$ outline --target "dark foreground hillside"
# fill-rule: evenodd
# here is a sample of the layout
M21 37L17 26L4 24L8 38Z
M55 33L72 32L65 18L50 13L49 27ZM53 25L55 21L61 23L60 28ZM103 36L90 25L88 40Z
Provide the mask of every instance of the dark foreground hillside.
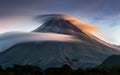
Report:
M47 68L49 69L43 70L40 68L36 66L26 65L25 66L17 65L15 64L14 66L10 68L10 67L5 68L7 69L2 69L4 68L0 67L0 75L120 75L120 66L118 67L111 67L111 68L107 66L102 67L90 68L86 68L84 69L80 68L76 70L70 69L72 68L67 65L64 65L61 67Z

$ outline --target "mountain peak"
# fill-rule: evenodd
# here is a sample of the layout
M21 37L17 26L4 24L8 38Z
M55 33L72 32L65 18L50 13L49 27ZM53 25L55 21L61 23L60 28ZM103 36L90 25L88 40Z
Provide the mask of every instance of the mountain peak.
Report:
M41 15L36 17L36 19L44 22L43 25L34 30L33 32L42 32L40 31L44 32L48 32L63 33L84 33L82 32L87 33L85 32L89 33L93 33L98 31L99 30L95 27L89 24L85 23L74 17L68 15L58 14L49 14L47 15Z
M58 33L67 34L76 33L74 32L79 33L83 33L82 30L81 30L75 26L68 20L66 20L63 18L59 19L61 18L58 19L55 18L51 19L46 22L41 26L39 27L35 30L33 31L36 32L51 32Z

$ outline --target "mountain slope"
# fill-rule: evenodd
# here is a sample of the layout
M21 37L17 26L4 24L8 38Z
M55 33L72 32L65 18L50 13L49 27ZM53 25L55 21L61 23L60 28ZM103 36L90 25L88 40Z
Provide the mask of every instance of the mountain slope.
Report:
M57 39L55 40L51 40L35 41L30 41L18 43L14 46L4 51L0 54L0 64L4 66L4 67L11 66L14 64L19 64L23 65L26 64L37 65L43 68L53 67L56 66L60 66L64 64L68 64L69 65L73 68L86 67L93 67L98 65L105 59L109 56L115 54L120 54L120 48L117 47L107 43L97 38L88 32L87 31L83 26L85 26L85 24L81 23L81 22L76 24L72 22L74 20L75 23L76 21L76 19L69 20L65 15L52 15L48 18L47 16L47 21L40 27L31 32L34 33L38 33L37 35L39 35L39 33L51 33L73 36L76 38L73 38L78 40L76 41L71 41L73 42L64 41L70 38L65 38L63 37L61 38L65 40L63 41L57 41L59 37L53 39ZM45 36L48 38L52 35L48 35L50 36ZM40 38L44 35L42 35L38 38ZM79 26L77 26L77 24L81 25ZM55 37L57 36L53 36L51 37ZM44 36L43 38L45 38ZM80 43L79 41L80 39Z
M119 66L120 66L120 55L112 55L110 56L104 60L100 66L105 66L106 65L111 67L116 66L114 67Z

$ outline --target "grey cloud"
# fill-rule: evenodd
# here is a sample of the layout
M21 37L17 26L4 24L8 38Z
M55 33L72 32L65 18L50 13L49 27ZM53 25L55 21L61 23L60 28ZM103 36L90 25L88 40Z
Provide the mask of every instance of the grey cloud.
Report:
M8 48L12 47L13 45L25 42L35 42L36 40L36 42L51 41L66 42L83 42L81 40L77 39L78 38L70 35L59 34L53 33L39 33L31 32L27 33L23 32L10 32L8 33L2 34L0 37L0 52L7 49Z
M30 13L32 14L36 12L43 13L41 12L52 13L66 13L70 14L75 12L79 12L77 14L81 15L85 14L87 15L91 14L92 15L97 14L95 13L102 11L100 12L104 11L103 12L105 11L102 9L106 8L110 8L116 10L117 13L119 10L119 5L120 1L118 0L112 1L114 0L96 0L98 1L94 0L69 0L70 1L66 0L62 0L58 1L59 0L55 1L57 0L48 0L50 1L46 0L1 0L0 3L0 10L1 8L0 13L6 14L4 13L11 15L13 13L24 14L22 13L26 14Z
M61 0L57 1L59 0L0 0L0 18L2 18L6 16L31 16L45 14L65 14L72 15L79 18L83 19L83 18L87 19L91 21L91 23L102 21L105 21L112 18L117 17L117 16L120 12L120 7L119 9L120 1L120 0L90 0ZM90 23L89 21L88 23Z

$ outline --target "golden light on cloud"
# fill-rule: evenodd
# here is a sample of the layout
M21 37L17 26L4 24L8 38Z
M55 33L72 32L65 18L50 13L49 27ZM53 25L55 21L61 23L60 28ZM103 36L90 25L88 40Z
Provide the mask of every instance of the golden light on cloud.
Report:
M98 28L94 26L81 21L78 19L71 16L64 16L63 15L64 19L68 20L77 27L82 30L84 31L82 32L85 32L93 34L99 34L99 28Z

